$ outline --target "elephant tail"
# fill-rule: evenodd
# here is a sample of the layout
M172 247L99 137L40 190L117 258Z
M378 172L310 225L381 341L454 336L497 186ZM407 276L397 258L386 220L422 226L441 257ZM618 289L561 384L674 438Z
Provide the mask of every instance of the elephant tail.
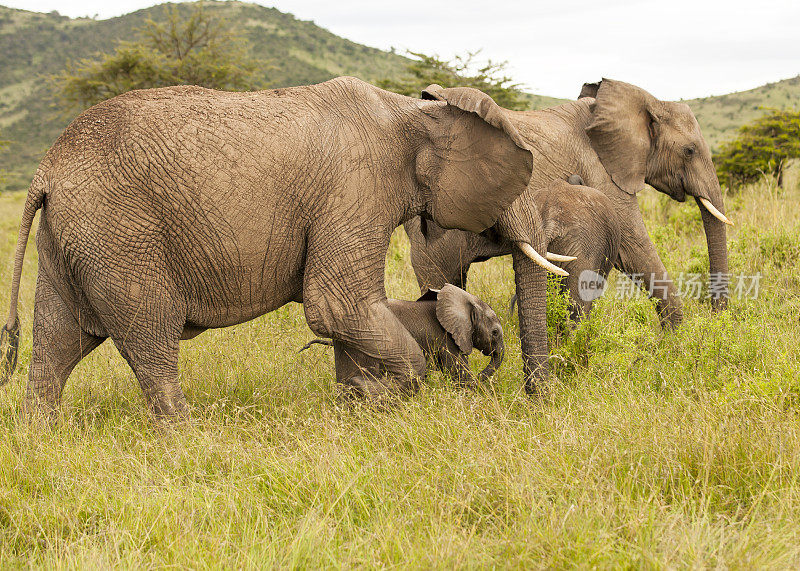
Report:
M509 317L513 317L515 309L515 307L517 303L517 296L515 293L510 300L508 309Z
M39 176L35 176L28 193L22 217L15 254L14 272L12 280L10 310L7 322L0 331L0 349L2 353L2 363L0 363L0 385L7 383L11 376L17 363L20 325L18 315L18 297L24 258L29 235L36 213L43 204L46 192L44 183Z
M298 352L298 353L308 349L311 345L315 344L319 344L329 346L333 346L333 341L329 339L322 339L318 338L312 340L303 346Z

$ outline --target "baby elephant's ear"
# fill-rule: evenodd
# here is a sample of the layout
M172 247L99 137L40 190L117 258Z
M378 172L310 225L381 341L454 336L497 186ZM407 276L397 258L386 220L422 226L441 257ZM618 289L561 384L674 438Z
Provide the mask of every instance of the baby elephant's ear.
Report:
M473 330L473 321L472 316L474 308L474 296L451 284L445 284L439 292L436 307L436 316L440 323L451 336L461 351L466 354L472 353L473 348L472 340Z

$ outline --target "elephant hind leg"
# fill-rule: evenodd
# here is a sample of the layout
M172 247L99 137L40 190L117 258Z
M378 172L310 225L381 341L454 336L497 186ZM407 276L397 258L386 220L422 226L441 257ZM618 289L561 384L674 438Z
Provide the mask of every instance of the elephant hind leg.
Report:
M69 307L59 295L45 272L40 271L37 281L35 297L32 348L29 376L23 410L26 417L41 416L52 416L60 403L62 392L68 377L79 361L103 342L105 338L91 335L83 331Z
M189 410L187 401L179 382L178 360L180 331L149 330L138 330L134 335L122 339L112 338L119 351L131 367L139 383L149 407L158 418L179 418L188 416Z
M184 329L185 311L169 292L161 288L151 288L134 303L117 310L112 319L108 320L107 327L113 342L134 373L152 412L159 418L179 418L188 416L189 410L185 396L180 386L178 366L179 344Z

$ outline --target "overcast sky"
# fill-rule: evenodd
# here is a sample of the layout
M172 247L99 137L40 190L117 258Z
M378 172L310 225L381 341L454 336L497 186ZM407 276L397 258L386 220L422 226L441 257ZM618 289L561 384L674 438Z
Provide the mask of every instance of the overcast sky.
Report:
M292 13L303 20L311 20L336 34L366 45L385 49L410 50L447 57L480 49L484 58L509 62L510 75L534 93L571 98L576 97L582 83L606 77L636 83L662 99L691 98L743 90L800 74L800 0L472 0L380 2L376 0L262 0L257 3ZM159 3L153 0L0 0L4 5L45 12L56 10L71 17L96 15L105 19Z

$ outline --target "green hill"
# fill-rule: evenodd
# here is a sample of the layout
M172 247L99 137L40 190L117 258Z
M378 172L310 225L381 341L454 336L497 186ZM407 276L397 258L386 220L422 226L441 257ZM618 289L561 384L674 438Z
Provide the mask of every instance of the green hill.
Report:
M750 90L723 95L684 101L692 108L697 117L704 135L713 149L717 149L722 141L735 137L738 127L753 120L763 112L762 107L772 107L782 109L794 108L800 110L800 76L772 83Z
M71 19L54 12L44 14L0 6L0 138L12 141L10 145L0 151L0 171L5 171L5 190L21 190L26 188L41 156L71 119L53 103L47 77L63 70L68 62L113 50L119 40L134 40L137 29L149 18L158 20L164 12L164 6L152 7L107 20L84 18ZM252 55L266 62L262 77L274 87L316 83L340 75L353 75L371 82L403 72L408 60L400 55L361 45L339 37L309 21L304 21L275 9L236 1L222 2L207 1L203 3L210 13L224 17L233 30L245 38ZM800 107L800 76L743 92L686 101L693 108L712 148L717 148L721 141L734 135L737 127L758 115L760 107ZM526 93L531 108L540 108L559 104L566 100ZM188 12L192 7L187 4L178 4L179 10Z
M6 169L8 189L16 190L26 188L42 154L52 143L69 120L54 107L49 94L46 76L63 70L67 62L113 50L118 40L134 40L138 29L147 18L159 19L164 7L156 6L107 20L95 20L87 18L70 19L53 12L46 14L0 7L0 137L12 141L11 146L0 153L0 169ZM232 28L246 39L252 55L270 64L264 69L264 79L274 86L286 86L316 83L340 75L354 75L371 82L402 71L407 60L401 56L361 45L339 37L316 25L272 8L238 2L204 2L208 12L224 17ZM179 10L188 12L190 5L178 4Z

